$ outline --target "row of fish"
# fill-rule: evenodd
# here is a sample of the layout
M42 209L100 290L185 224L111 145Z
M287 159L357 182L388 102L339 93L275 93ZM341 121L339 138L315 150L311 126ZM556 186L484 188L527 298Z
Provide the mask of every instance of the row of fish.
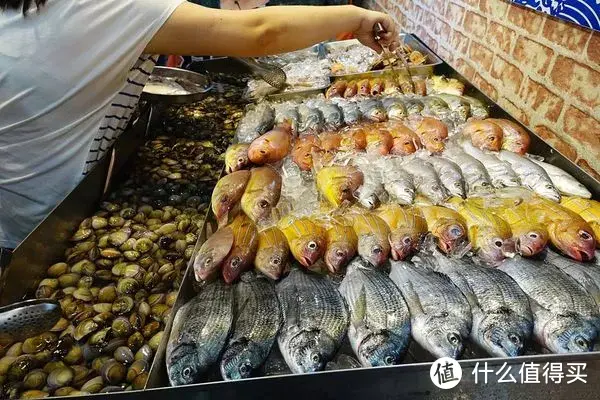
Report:
M242 280L233 287L217 281L204 286L200 293L177 312L168 345L166 362L171 385L180 385L202 382L211 366L219 363L221 376L227 380L256 376L275 343L292 373L320 372L334 358L346 337L357 359L363 367L401 364L411 338L433 356L459 358L468 340L492 356L512 357L521 355L534 344L555 353L584 352L593 350L600 327L600 264L580 264L549 251L544 261L517 257L506 261L497 269L478 265L467 259L449 258L434 249L420 252L411 262L392 260L389 275L358 257L353 260L339 286L327 277L295 267L276 287L271 282L252 273L245 273Z

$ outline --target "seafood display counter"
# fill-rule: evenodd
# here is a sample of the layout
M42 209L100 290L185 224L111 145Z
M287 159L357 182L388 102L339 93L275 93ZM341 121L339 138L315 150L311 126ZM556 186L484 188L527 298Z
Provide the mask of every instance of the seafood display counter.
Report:
M374 334L373 347L360 357L345 336L348 324L360 333L358 319L371 305L342 275L346 262L327 258L321 263L309 253L295 251L289 228L295 220L276 224L283 241L289 240L294 268L278 285L277 302L272 284L265 286L277 305L259 310L265 324L282 324L274 315L286 321L310 318L310 310L295 311L293 304L316 285L328 301L314 314L337 320L338 337L328 360L316 360L313 353L282 354L272 333L267 346L271 351L252 378L222 381L222 375L232 379L255 367L252 359L236 364L253 355L246 342L229 342L232 373L220 358L229 333L204 325L218 350L208 355L194 353L196 331L181 334L185 320L195 320L208 311L221 319L218 324L231 325L232 316L220 310L236 307L238 315L257 304L238 300L256 281L253 273L241 277L237 266L247 261L242 253L228 253L237 236L226 230L251 232L247 220L228 218L238 200L212 193L212 200L224 200L227 208L210 207L211 194L218 179L229 176L251 157L255 164L271 164L284 171L279 206L268 217L285 220L285 211L311 201L313 193L289 185L296 176L285 172L303 168L302 179L332 162L330 149L349 144L335 133L342 127L326 110L343 110L345 121L350 124L352 114L375 123L395 116L404 121L415 90L423 111L438 115L437 103L418 97L420 91L433 93L446 104L471 104L467 116L457 106L448 111L472 128L466 146L476 154L486 155L487 140L507 125L530 139L528 152L543 158L529 162L542 164L550 177L553 164L585 186L592 199L600 200L600 183L521 125L436 56L434 65L407 85L406 76L395 78L387 73L334 78L325 96L312 95L291 111L300 117L300 126L280 104L258 130L249 129L244 120L251 114L261 115L265 102L246 108L239 86L222 84L198 104L169 108L149 122L145 111L117 142L113 158L96 167L15 252L3 285L1 301L4 305L26 297L55 298L61 302L64 317L51 332L4 348L0 368L3 398L33 398L64 395L84 397L94 393L147 400L175 396L190 398L320 398L400 397L405 398L596 398L600 385L600 353L552 354L535 344L520 352L518 357L490 356L479 346L468 345L461 356L462 380L456 388L442 391L435 387L429 375L435 351L406 332L391 357L378 358L380 334ZM426 126L408 126L413 133L389 138L377 129L376 138L363 139L377 158L382 150L409 161L418 146L435 153L438 141L426 135L439 123L418 116L418 123ZM519 384L519 370L527 362L541 375L545 363L586 363L587 384ZM267 144L287 139L288 132L303 131L294 145L294 165L283 159L293 143L283 153L260 146L250 153L225 152L237 130L238 147L269 130ZM368 222L383 220L386 227L396 209L378 207L387 201L375 192L365 193L369 172L362 169L360 183L350 193L362 208L378 214ZM414 289L399 272L381 284L396 301L387 312L402 310L398 329L408 329L409 312L401 298L411 298L405 291ZM239 65L226 58L194 64L197 71L239 72ZM218 257L228 265L216 275L235 285L237 303L216 284L199 280L214 276ZM319 201L335 203L344 211L354 208L333 193L334 181L318 185ZM539 181L515 167L516 180L542 196L551 196L559 185L557 180L550 195ZM259 210L242 201L241 209L255 222L267 216L261 209L271 208L273 197L258 198ZM472 249L462 240L436 250L430 237L420 244L432 247L432 252L465 253ZM365 229L351 212L342 211L349 238ZM412 188L417 199L430 208L436 192ZM280 279L283 269L259 263L257 269L270 278ZM368 253L359 243L358 254L372 264L385 263L378 252ZM517 383L500 384L495 372L511 368ZM357 258L351 261L346 276L371 269ZM315 284L300 265L331 276ZM462 196L479 184L463 171ZM404 248L387 245L396 263L403 263ZM323 365L323 371L298 375L305 363ZM319 108L321 128L313 131L310 112ZM360 170L362 158L333 161ZM456 83L461 88L461 96L436 89ZM484 365L495 373L485 384L478 371ZM297 345L309 347L323 339L309 332L307 341ZM436 55L414 36L410 44L428 50L422 54ZM167 364L173 369L173 359L179 363L178 378L169 375ZM411 168L409 163L401 166L415 176L420 174L420 163ZM378 176L396 167L375 163ZM314 137L306 157L302 146L308 135ZM398 107L385 96L410 99ZM108 169L119 170L106 190ZM490 176L489 182L509 184L506 177ZM488 115L501 122L476 125ZM173 319L185 307L197 310ZM201 383L170 387L174 383L197 382L199 374ZM254 190L263 190L270 182L260 181ZM404 196L398 192L394 202L404 204ZM434 158L425 167L437 171ZM589 249L573 257L589 258ZM518 272L504 271L516 280ZM358 146L354 134L349 145ZM504 203L490 202L490 209ZM517 239L523 253L526 244ZM504 162L511 164L512 151ZM198 292L204 295L191 304ZM465 228L472 222L465 216ZM573 283L573 292L582 291Z

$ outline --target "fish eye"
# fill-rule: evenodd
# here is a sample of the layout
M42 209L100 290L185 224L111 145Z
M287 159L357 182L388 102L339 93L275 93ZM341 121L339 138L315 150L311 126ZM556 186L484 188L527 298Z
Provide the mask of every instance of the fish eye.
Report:
M238 158L238 163L243 163L246 161L242 158Z
M258 202L259 207L263 208L263 209L268 207L269 205L269 204L266 200L262 200Z
M520 342L520 338L516 335L513 334L509 335L509 340L514 344L519 344Z
M264 155L265 153L266 155L266 151L264 150L260 150L259 152Z
M231 267L235 269L236 268L240 266L241 261L239 257L234 257L231 262Z
M575 341L577 345L583 348L585 348L589 347L587 340L586 340L580 336L578 336Z
M494 136L490 136L489 138L488 136L488 141L490 142L494 142L496 138Z
M271 262L273 265L277 265L281 264L281 258L276 256L272 258Z
M211 264L212 262L213 261L211 257L208 257L205 261L204 265L207 266Z
M447 338L450 344L455 345L459 344L460 343L460 339L458 335L454 333L449 333L447 336Z
M313 250L317 249L318 245L316 242L312 241L309 241L307 245L308 249Z
M190 367L187 367L183 369L182 374L185 379L188 379L191 375L192 371Z
M376 246L372 249L372 253L376 255L380 255L379 254L383 253L383 251L380 246Z
M445 311L444 310L441 314L441 316L445 318L448 317L449 314Z
M407 245L410 245L412 243L412 239L410 237L406 237L403 239L403 243Z
M344 252L341 250L337 250L336 253L337 256L340 257L340 258L345 256L345 252Z
M496 240L495 242L494 240L494 245L499 248L501 248L503 243L501 240Z
M386 356L384 359L384 363L387 365L393 365L395 360L394 359L392 356Z
M240 365L239 370L242 375L244 375L251 371L251 365L247 363L243 363L245 364Z
M538 238L538 234L534 232L530 232L528 236L533 239L537 239Z
M311 360L316 364L320 362L321 360L321 358L319 354L315 353L311 356Z
M407 193L412 193L412 190L410 188L406 188L403 190Z
M550 184L548 184L544 186L546 187L544 188L549 189L554 189L554 187Z
M462 236L463 231L460 227L456 226L453 226L450 230L450 234L455 238L460 236L461 234Z
M587 232L582 230L583 231L579 231L579 236L584 240L589 240L593 237Z

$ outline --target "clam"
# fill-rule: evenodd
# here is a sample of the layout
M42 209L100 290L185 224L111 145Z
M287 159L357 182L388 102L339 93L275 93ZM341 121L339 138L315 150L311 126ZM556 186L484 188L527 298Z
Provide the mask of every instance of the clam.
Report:
M0 375L4 376L5 375L6 375L9 369L12 364L17 358L17 356L10 356L6 355L0 359Z
M92 286L94 282L94 281L93 277L89 276L83 276L78 283L77 287L82 288L90 289ZM86 301L92 301L90 300L83 300ZM91 295L91 290L90 293Z
M127 365L131 364L134 360L134 355L131 349L125 346L119 346L114 352L113 356L115 360L125 365Z
M110 259L106 258L102 258L95 261L96 265L98 268L106 270L111 268L114 264L114 261ZM110 273L110 271L106 271L109 273ZM94 275L97 276L97 273Z
M89 339L88 342L91 346L103 347L107 344L109 339L108 335L109 335L111 331L111 327L106 327L92 334Z
M49 393L44 391L38 390L27 390L21 394L20 399L37 399L42 398L49 397Z
M128 347L132 349L134 351L138 350L144 343L144 338L140 332L135 332L135 333L131 335L128 339L127 343ZM149 344L151 348L153 346ZM153 350L155 351L154 347Z
M66 367L66 364L62 361L50 361L44 365L43 369L45 373L49 374L56 369Z
M132 238L127 239L119 248L122 251L130 251L134 249L135 245L137 242L136 238L130 237ZM135 229L135 225L133 229L134 231Z
M139 282L132 278L123 278L118 281L117 286L117 292L122 295L131 294L135 293L139 286Z
M132 328L130 321L127 317L116 317L113 321L111 326L113 333L116 337L127 337L131 334Z
M94 297L89 289L85 287L80 287L73 292L73 297L79 300L86 301L84 302L88 302L93 301ZM90 277L86 277L84 278L88 278Z
M152 306L156 304L160 304L165 302L168 296L163 293L157 293L155 294L151 294L148 298L148 302L144 304L149 304L147 305ZM149 315L149 309L148 311L147 315L148 313ZM141 305L140 303L140 307L141 309Z
M49 286L39 286L37 290L36 291L35 296L37 299L41 299L50 298L55 293L55 289Z
M124 225L125 223L125 219L120 216L111 216L108 220L108 224L112 227L120 227Z
M138 307L138 312L142 315L146 316L150 315L151 311L151 307L149 303L144 301L140 303ZM155 302L155 304L161 304L156 302Z
M165 263L158 269L158 273L159 275L163 275L169 272L175 271L174 270L174 265L171 263Z
M174 223L165 223L167 224L163 224L160 228L155 231L156 234L161 235L167 235L172 233L176 231L178 226Z
M71 317L74 324L78 324L82 322L87 319L92 318L95 316L95 312L92 307L88 304L84 303L78 303L80 302L76 303L71 303L77 307L79 311L79 312Z
M132 383L133 389L138 390L143 390L145 386L148 379L148 373L146 372L142 372L142 373L135 377Z
M152 272L149 272L145 275L144 280L144 287L149 290L150 290L156 286L160 281L161 280L160 276L156 273Z
M127 219L131 219L136 215L136 211L132 208L128 207L121 210L119 214L122 218Z
M94 360L96 357L100 356L100 349L97 348L86 343L82 346L83 356L85 360L89 362L90 361Z
M97 297L98 297L98 301L102 302L111 303L117 298L116 286L114 285L109 285L100 289L100 290Z
M112 304L108 303L97 303L95 306L98 304L108 304L110 307L109 311L105 311L101 312L93 317L93 320L97 323L102 326L105 326L109 324L115 317L110 311L111 308L112 310Z
M177 298L177 292L173 291L168 293L165 300L165 304L170 307L173 307Z
M22 347L22 353L32 354L44 350L47 344L40 335L33 337L29 338L24 341Z
M88 239L94 232L94 230L89 228L85 228L77 230L71 238L72 241L82 241Z
M126 227L114 232L109 235L109 241L112 245L116 247L120 247L122 245L128 240L131 235L132 231L131 228Z
M93 248L89 250L88 255L89 260L94 261L100 256L100 249L97 247L93 247Z
M106 386L99 392L102 393L108 393L119 392L125 390L120 386Z
M52 359L52 353L51 351L47 349L39 352L33 355L37 365L42 365Z
M136 377L142 373L145 372L149 371L149 364L147 361L143 360L135 360L132 365L128 368L126 379L127 382L132 383L135 378Z
M154 261L153 257L147 254L143 256L137 261L140 266L144 268L149 268L154 262Z
M97 393L101 391L104 385L103 379L100 375L96 377L91 379L84 383L81 387L81 391L84 391L90 393Z
M170 309L170 307L165 304L157 304L151 307L151 314L152 318L160 322L162 322L164 318L164 316Z
M102 348L102 352L109 355L114 353L116 349L122 346L125 346L127 342L127 338L123 337L115 337L109 341L107 345Z
M56 358L61 359L68 354L72 347L74 343L73 338L69 335L67 335L58 339L57 343L53 350L52 355Z
M86 319L76 326L73 334L73 338L78 341L84 338L94 332L100 328L100 324L99 324L92 319Z
M98 239L97 243L97 247L102 249L106 248L110 246L109 238L109 234L104 234Z
M144 344L143 346L139 348L135 355L135 361L140 360L145 361L148 363L150 363L152 359L154 353L148 344Z
M106 248L100 251L100 255L108 259L114 259L122 256L122 254L118 249L114 248Z
M96 272L94 275L95 278L102 281L111 281L113 276L111 272L112 271L106 270L98 270L100 271L96 271Z
M23 380L23 387L26 389L39 389L43 388L46 384L46 380L48 375L41 369L33 370L26 375Z
M136 241L136 243L134 249L137 251L141 253L145 253L152 249L153 243L149 238L141 238Z
M83 358L83 348L77 345L73 345L75 346L72 346L68 353L63 357L63 361L66 363L71 365L79 363Z
M116 385L120 383L125 379L127 371L126 367L122 364L113 359L109 360L102 366L101 373L102 378L110 385Z
M149 339L154 336L154 335L160 331L161 326L160 322L156 321L152 321L143 326L141 333L147 339Z
M85 259L78 262L71 267L71 272L79 274L87 275L91 275L95 272L96 268L94 263L86 259Z
M128 260L133 261L137 260L140 256L140 254L138 251L132 250L128 250L130 251L125 251L123 252L123 256Z
M23 349L22 351L23 343L21 342L17 342L10 346L7 350L5 356L8 356L17 357L23 354Z
M144 324L145 322L145 316L143 316L137 313L132 313L129 318L129 321L131 325L134 330L140 330Z
M109 313L112 309L112 303L97 303L92 306L94 311L98 313Z
M149 345L151 349L155 352L156 352L159 346L162 339L163 333L163 331L161 331L152 336L148 342Z
M188 245L195 245L198 239L197 235L194 233L187 233L185 237L185 240Z
M115 300L112 306L112 312L117 315L120 315L125 314L131 311L134 305L134 301L131 297L127 296L121 296Z
M92 361L91 366L94 371L99 374L101 374L102 369L105 363L106 364L108 361L113 360L108 356L99 356Z
M80 387L81 385L87 381L92 373L92 371L85 366L81 365L74 365L70 367L73 371L74 375L73 380L71 384L76 387Z
M74 373L72 369L68 367L62 367L54 369L48 376L47 379L47 383L50 388L54 389L65 386L69 386L74 377Z
M91 224L92 228L97 230L105 228L108 224L108 222L106 218L101 217L97 216L93 216L91 220Z
M65 387L62 387L55 390L54 393L55 396L66 396L73 395L71 394L78 391L74 388L69 386Z
M77 273L68 273L60 276L58 279L59 284L61 288L75 287L80 279L81 275Z
M102 202L100 206L100 208L106 211L113 213L113 212L117 212L119 211L121 207L117 204L116 204L109 202Z
M59 280L54 278L46 278L41 281L38 286L47 286L53 289L57 289L59 286Z

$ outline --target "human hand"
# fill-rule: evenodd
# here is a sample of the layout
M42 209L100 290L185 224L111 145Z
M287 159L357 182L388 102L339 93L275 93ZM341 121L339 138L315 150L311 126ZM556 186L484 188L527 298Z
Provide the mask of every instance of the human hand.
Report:
M360 24L357 30L353 34L361 43L373 49L379 53L383 50L382 46L389 48L390 51L395 51L399 46L399 36L397 28L393 20L387 15L383 13L362 9L358 9L360 14L359 16ZM383 28L383 33L379 33L380 39L379 43L375 39L376 26L379 22Z

